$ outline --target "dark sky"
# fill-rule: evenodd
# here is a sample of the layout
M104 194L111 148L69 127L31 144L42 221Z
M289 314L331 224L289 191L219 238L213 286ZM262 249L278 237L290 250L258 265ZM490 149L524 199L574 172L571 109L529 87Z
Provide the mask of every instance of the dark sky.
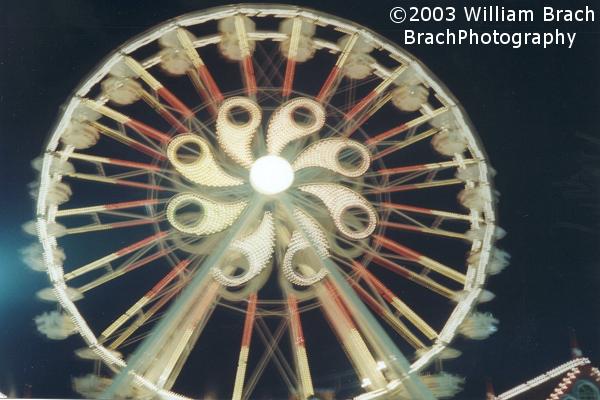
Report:
M489 375L500 392L568 360L569 329L575 329L584 353L597 365L600 360L600 279L598 221L598 189L600 136L597 129L600 112L600 23L565 24L565 30L578 32L574 48L519 48L452 46L405 46L443 81L463 104L481 137L493 165L497 169L496 186L502 194L499 209L499 222L509 233L501 244L512 256L512 266L502 274L491 279L489 287L498 297L485 307L500 319L500 331L484 342L458 341L463 356L445 368L468 378L461 400L482 398L485 377ZM46 278L23 267L16 251L32 240L21 233L20 225L33 217L33 203L28 197L26 184L35 178L28 164L40 152L62 104L76 85L101 59L122 42L171 17L224 2L175 0L165 1L10 1L0 2L0 199L0 391L8 391L14 386L20 394L26 382L32 385L34 397L71 397L70 376L81 373L73 369L72 343L47 341L36 333L32 318L49 307L36 301L33 293L47 285ZM356 21L397 42L402 28L388 21L389 8L399 5L410 6L418 2L388 1L310 1L297 3ZM497 25L506 30L554 30L553 24L536 23L525 25ZM501 5L526 6L539 11L545 2L505 2ZM585 2L550 2L558 7L574 7ZM443 29L444 25L416 25L414 29ZM600 18L600 2L588 2L596 6L596 17ZM471 27L491 29L492 25ZM460 2L445 2L460 7Z

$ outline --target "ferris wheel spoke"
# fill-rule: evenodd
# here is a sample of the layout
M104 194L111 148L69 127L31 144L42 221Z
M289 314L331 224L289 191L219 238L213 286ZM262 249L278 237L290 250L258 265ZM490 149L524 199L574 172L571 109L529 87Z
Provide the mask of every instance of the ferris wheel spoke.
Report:
M397 151L405 148L420 141L430 137L441 131L437 128L433 128L425 131L421 133L408 137L404 140L390 145L386 148L379 152L375 153L372 157L374 161L393 153ZM380 144L384 144L384 142L377 142ZM410 128L405 129L409 130Z
M361 264L355 261L353 267L358 274L375 287L380 294L387 301L403 316L408 320L425 335L428 339L433 340L438 336L437 332L413 310L378 279Z
M428 336L438 337L435 331L424 322L415 312L411 310L373 275L366 268L363 264L351 259L346 260L338 259L338 261L347 266L356 273L356 277L347 276L347 280L355 290L359 296L373 311L383 319L402 337L412 346L416 349L426 348L423 342L400 320L399 316L395 315L385 304L386 301L394 307L400 315L410 314L412 320L407 317L410 321L415 320L417 324L412 324L418 327L417 323L423 327L421 331L428 339L433 339ZM373 291L373 293L379 298L377 299L359 284L358 278L365 278L364 280Z
M386 89L408 68L404 65L398 67L375 88L353 106L345 115L345 120L351 120L353 119L358 120L360 119L359 115L376 99L383 95Z
M135 315L154 298L172 281L184 271L190 263L189 259L180 262L165 276L135 303L123 314L119 317L104 330L99 337L99 341L103 342L118 329Z
M99 286L112 280L122 276L127 273L133 271L169 254L176 248L174 247L167 248L164 248L148 256L139 259L141 255L135 256L110 272L109 272L78 288L81 293L84 293ZM145 251L142 255L147 253Z
M228 235L215 246L214 251L209 254L195 273L191 280L182 293L171 306L159 323L155 326L150 334L136 349L130 358L126 367L122 368L103 395L110 398L128 386L133 378L131 373L145 369L149 360L153 360L167 339L174 326L178 326L192 315L198 304L200 299L208 297L207 287L215 287L215 293L219 286L212 278L210 271L220 262L221 255L226 251L239 234L245 223L262 211L262 201L253 201L246 208L236 223L230 227Z
M89 108L97 112L118 123L128 127L140 134L149 138L151 138L161 143L166 143L170 140L170 136L154 128L115 110L97 101L89 99L81 99L82 103Z
M367 108L363 111L359 113L346 124L346 128L342 135L345 137L349 137L361 126L378 111L387 103L391 100L392 96L391 92L380 96L379 96L377 101L372 106Z
M350 283L362 300L376 313L383 319L402 337L412 346L416 349L422 349L426 347L424 343L415 335L410 330L404 323L389 310L381 304L374 298L363 288L361 287L359 283L349 278Z
M110 177L99 175L80 173L67 173L63 175L72 178L86 181L90 181L109 184L113 184L119 186L138 188L150 190L163 191L167 191L176 192L177 190L173 188L157 185L140 182L126 180Z
M147 199L143 200L138 200L91 206L77 208L58 210L55 215L57 217L61 217L85 214L91 214L105 212L109 212L116 210L150 206L156 205L161 203L161 200L157 199Z
M241 400L244 389L244 381L246 372L249 353L256 312L257 295L254 293L249 296L244 325L241 345L233 391L232 400Z
M455 167L462 167L468 165L476 164L480 162L480 160L474 159L462 159L460 160L446 161L442 162L419 164L415 165L391 168L387 168L381 169L376 172L377 175L384 175L401 174L411 172L416 172L438 170L450 168Z
M174 383L176 378L207 323L217 303L220 284L214 281L207 284L203 293L196 301L189 314L178 324L172 325L166 335L165 345L156 351L149 355L143 363L137 367L136 372L153 382L159 387L169 390Z
M346 102L349 104L354 102L352 96L354 91L362 87L371 86L380 79L377 75L373 76L367 77L358 81L351 79L345 84L340 83L337 87L335 94L339 95L340 94L346 94L346 96L350 100Z
M300 36L302 25L302 20L297 17L293 19L292 26L292 30L290 36L290 41L285 71L285 76L282 89L282 97L288 97L291 92L295 73L296 62L295 59L297 54L299 43Z
M252 54L250 50L250 47L244 19L242 15L236 15L234 18L235 28L242 57L241 64L247 95L251 97L255 96L257 91Z
M409 363L393 342L365 306L352 288L339 274L337 270L330 269L329 278L323 283L329 285L333 290L333 299L345 310L349 311L351 316L365 336L373 351L378 357L374 367L380 373L384 368L391 380L396 381L401 378L404 391L408 397L415 398L433 400L433 395L424 385L419 378L411 374ZM363 379L361 386L366 387L378 386L370 377L368 381ZM368 364L372 364L372 360L367 360ZM355 334L354 338L358 339Z
M142 177L146 175L150 176L151 178L152 174L147 171L140 169L136 169L134 170L126 170L109 176L112 178L121 180L122 179ZM107 176L105 173L104 168L100 165L98 169L98 170L102 176Z
M162 169L158 166L153 164L137 162L126 160L112 158L100 156L78 153L73 152L69 154L60 151L55 153L59 156L63 155L69 158L74 159L86 161L92 163L96 163L107 164L124 167L144 170L145 171L159 171Z
M390 185L385 187L381 187L371 190L365 192L369 194L378 193L391 193L405 191L409 191L416 190L455 185L464 184L463 180L456 178L440 180L434 180L426 182L408 184L404 185L396 185L398 186Z
M286 65L285 75L284 82L282 89L282 97L288 97L292 90L293 83L295 72L296 61L292 59L288 58Z
M430 258L407 247L375 233L373 236L375 242L396 253L408 258L408 259L421 265L463 285L466 281L466 276L463 274L437 261Z
M153 245L158 241L166 237L170 233L167 231L160 231L148 237L107 255L74 270L64 275L64 280L68 281L101 267L108 263L133 252L149 245Z
M392 228L421 233L446 237L451 238L467 240L469 239L467 235L463 233L456 232L435 228L426 227L400 223L385 221L380 221L380 225Z
M97 122L90 122L89 125L97 129L102 134L108 137L132 148L153 158L160 160L164 160L167 158L166 155L159 151L125 135L121 132L104 125Z
M207 105L209 111L214 117L217 113L217 103L214 98L209 91L199 74L198 69L194 70L188 70L186 73L196 91L200 97ZM192 120L196 120L195 116Z
M317 96L317 100L322 103L327 103L335 91L341 80L341 71L356 42L358 39L358 33L353 33L347 41L338 58Z
M398 134L419 126L435 117L440 115L448 111L450 108L443 106L439 108L434 110L433 110L414 119L407 122L401 124L395 127L367 139L366 143L368 146L377 145L378 143L391 138ZM420 141L423 138L419 138ZM408 144L415 143L412 142Z
M182 180L178 180L173 177L178 175L173 171L167 171L167 173L157 172L154 175L158 178L162 179L166 182L170 183L174 186L171 188L166 188L163 184L162 186L165 190L173 192L177 191L181 192L182 191L189 191L193 190L193 186L189 183ZM231 190L235 190L233 187Z
M298 390L305 399L313 395L314 395L314 390L308 360L303 331L296 298L292 294L287 295L288 310L290 317L290 333L292 337L293 347L296 364L297 373L299 377L298 382Z
M374 351L392 375L396 378L409 376L409 363L372 314L340 272L340 268L328 257L324 257L317 251L319 247L312 236L301 225L295 218L288 198L283 198L282 203L285 210L291 221L295 221L296 227L308 242L320 261L321 265L327 272L327 278L316 289L321 291L319 299L324 308L329 306L329 311L323 311L335 320L331 323L339 323L344 320L353 323L352 319L338 318L343 312L350 311L358 327L363 333ZM347 340L346 347L352 346L356 354L352 357L361 363L356 366L364 369L362 378L366 378L370 381L363 381L367 386L371 385L384 388L387 382L377 367L377 362L372 361L368 356L370 353L357 329L350 337L341 340ZM415 398L432 399L431 395L419 380L413 378L405 381L404 386L408 394ZM351 325L339 326L335 329L346 335L350 331Z
M159 219L155 218L138 218L132 220L101 224L91 224L78 227L66 228L65 235L79 234L93 232L108 230L131 227L143 225L152 224L162 221L164 218Z
M358 375L364 386L373 386L369 389L379 389L384 388L387 382L380 369L377 368L377 362L374 357L347 311L346 307L339 298L339 295L333 286L329 281L325 281L316 288L318 297L324 313L326 317L339 339L356 370Z
M261 82L260 86L272 87L284 80L284 75L281 74L282 66L284 62L281 57L276 57L275 54L271 53L264 49L260 42L257 42L256 53L260 52L261 56L264 57L264 63L256 64L257 81ZM280 100L279 94L266 92L267 93L261 93L272 99Z
M168 109L158 100L151 94L142 88L140 92L142 100L155 111L168 123L176 130L180 133L184 133L189 132L189 128L182 124L180 120Z
M211 104L211 109L215 112L218 104L223 101L224 98L221 92L213 78L204 61L195 47L187 33L183 28L177 28L177 37L185 52L195 69L195 74L188 74L197 89L201 92L200 95Z
M468 215L446 211L414 206L387 202L383 202L379 204L383 207L397 211L405 211L411 213L430 215L450 219L467 221L471 221L475 218L471 215ZM478 222L483 222L483 218L477 217L474 219Z
M415 272L386 258L378 253L369 254L376 264L389 270L401 276L435 292L449 299L453 299L456 298L456 292L435 281L427 276Z
M135 73L151 88L164 100L181 114L186 119L191 118L194 114L189 108L150 73L137 61L132 56L125 56L124 59L125 64Z
M293 393L297 386L298 380L278 345L273 345L273 358L274 363L286 385L290 393ZM262 318L258 318L257 321L257 330L261 339L266 346L271 346L274 342L274 337L271 333L268 327Z
M272 337L272 341L265 348L265 350L255 368L252 375L248 380L245 393L244 394L242 400L248 400L252 393L267 364L273 356L276 347L279 343L286 329L288 324L286 320L283 318Z
M170 290L156 301L149 309L139 314L137 318L121 333L112 341L108 347L109 349L114 350L125 344L128 339L140 328L145 324L159 311L175 297L180 291L183 286L176 286L174 289Z

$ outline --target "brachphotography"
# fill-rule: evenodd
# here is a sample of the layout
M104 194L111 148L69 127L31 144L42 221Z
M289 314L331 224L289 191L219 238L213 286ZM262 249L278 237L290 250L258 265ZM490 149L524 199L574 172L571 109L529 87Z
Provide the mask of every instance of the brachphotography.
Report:
M465 29L455 30L447 29L441 32L418 32L407 28L402 34L404 45L498 45L509 46L513 48L520 48L526 46L542 46L544 49L552 46L565 46L571 49L574 43L576 36L576 32L562 32L557 29L551 32L503 32L496 30L485 32L479 32L472 29Z

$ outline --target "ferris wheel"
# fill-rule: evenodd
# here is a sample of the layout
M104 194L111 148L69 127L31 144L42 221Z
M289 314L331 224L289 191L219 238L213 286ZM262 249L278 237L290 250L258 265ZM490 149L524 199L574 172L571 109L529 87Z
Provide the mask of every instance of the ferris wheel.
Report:
M199 398L210 388L218 398L247 399L268 387L273 398L311 399L321 388L336 386L347 397L362 399L449 397L459 390L461 379L445 372L431 373L435 361L458 357L460 352L448 346L458 335L483 340L496 330L497 319L475 307L494 296L483 288L487 278L508 265L508 255L494 246L502 231L495 224L495 195L491 182L493 171L464 111L445 87L410 54L364 27L327 14L293 6L236 5L192 13L167 21L124 44L106 59L80 85L65 106L41 158L34 161L40 179L30 187L37 200L36 219L23 227L40 241L22 250L25 262L34 269L47 272L52 286L37 293L41 299L57 303L57 309L35 317L38 330L51 339L64 339L78 333L86 343L75 354L94 363L93 373L74 379L74 389L86 397ZM353 373L340 387L339 375L348 369Z

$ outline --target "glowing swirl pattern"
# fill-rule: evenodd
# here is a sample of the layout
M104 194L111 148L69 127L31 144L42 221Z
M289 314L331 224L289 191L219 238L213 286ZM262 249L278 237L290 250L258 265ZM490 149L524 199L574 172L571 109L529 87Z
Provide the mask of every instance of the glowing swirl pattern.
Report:
M248 269L242 276L228 276L218 267L213 268L211 271L215 280L225 286L241 286L260 273L266 267L272 256L275 243L274 221L271 212L266 212L260 225L253 233L242 239L234 241L229 250L238 251L246 257L248 264Z
M370 156L366 147L355 141L351 140L336 138L331 138L318 141L312 144L303 151L296 159L293 164L294 171L310 167L320 167L325 168L348 177L358 177L364 174L368 169L370 165ZM357 166L352 161L348 161L348 165L342 163L340 159L341 153L345 150L351 150L359 155Z
M220 107L217 116L217 140L222 150L231 158L241 165L254 171L254 165L270 157L279 157L282 163L287 161L278 156L290 142L313 134L323 127L325 119L324 107L312 99L297 97L283 104L274 112L269 123L266 140L268 155L260 158L254 163L252 143L261 120L261 110L254 100L239 96L226 99ZM181 232L198 236L219 232L233 225L247 204L246 201L223 203L205 198L195 193L181 193L170 200L167 210L167 217L172 226ZM299 191L316 196L322 200L330 214L336 228L346 237L357 240L367 238L375 229L378 216L369 202L349 188L338 184L311 184L298 186ZM218 166L206 140L191 134L181 134L170 141L167 152L169 160L184 177L199 185L217 187L237 186L244 183L243 179L228 175ZM340 138L330 138L313 142L297 156L291 167L295 172L310 168L323 168L348 177L359 177L367 171L370 165L371 157L366 147L356 141ZM312 247L319 258L329 258L328 240L317 220L295 207L292 213L299 229L294 229L286 250L282 268L284 276L291 282L300 286L310 286L323 279L327 272L322 269L310 274L312 267L307 261L294 263L294 258L298 252ZM241 252L248 261L247 271L239 276L227 276L219 266L211 270L215 280L224 286L235 287L244 285L263 270L274 252L275 239L274 232L276 220L270 212L266 212L261 223L254 233L233 243L228 250ZM194 204L202 208L201 217L193 223L182 222L176 215L187 204ZM192 162L177 153L186 146L197 145L200 149L200 153ZM247 113L248 121L236 122L234 112L237 107ZM350 212L357 209L366 216L366 223ZM306 122L298 122L296 112L303 118L308 118ZM267 181L271 173L267 170L262 174ZM341 154L345 150L350 150L350 156ZM254 187L260 193L267 193Z
M176 136L170 143L167 149L168 158L178 172L188 179L197 184L214 187L235 186L243 184L243 180L230 176L219 167L213 155L207 142L198 136L190 134ZM178 152L181 148L187 145L197 145L200 149L200 154L192 161L182 159ZM193 155L190 158L197 156Z
M244 97L233 97L224 101L219 110L217 118L217 139L224 152L237 162L247 168L251 166L254 159L251 148L252 140L261 121L261 111L258 105L253 101ZM249 120L241 123L235 122L232 111L237 108L241 108L248 114Z
M314 195L321 199L330 212L335 225L342 234L352 239L363 239L372 234L376 226L377 220L377 214L369 202L352 190L337 184L315 184L301 186L299 189L304 192ZM366 226L361 230L356 230L349 227L343 220L343 214L353 208L360 209L366 214Z
M202 235L210 235L221 231L227 228L236 220L247 205L246 201L240 201L229 203L218 203L194 193L183 193L177 195L171 199L167 207L167 217L171 225L178 230L182 232L199 236ZM190 224L181 222L177 215L178 210L186 204L195 204L201 208L201 216L194 223Z
M287 144L293 141L312 134L318 131L323 127L325 120L325 112L321 104L313 100L306 98L295 98L283 104L273 115L269 123L267 139L267 149L270 154L280 154ZM297 111L301 117L308 119L306 123L298 121Z
M293 234L284 257L283 266L283 272L287 279L294 284L301 286L310 286L323 279L327 274L327 270L321 268L315 273L309 276L305 276L296 272L293 266L293 259L296 253L314 246L314 250L317 256L321 258L329 257L327 238L315 220L298 209L295 209L293 214L301 230L295 230ZM306 239L305 235L310 236L313 242L313 245ZM306 268L312 269L311 266Z

